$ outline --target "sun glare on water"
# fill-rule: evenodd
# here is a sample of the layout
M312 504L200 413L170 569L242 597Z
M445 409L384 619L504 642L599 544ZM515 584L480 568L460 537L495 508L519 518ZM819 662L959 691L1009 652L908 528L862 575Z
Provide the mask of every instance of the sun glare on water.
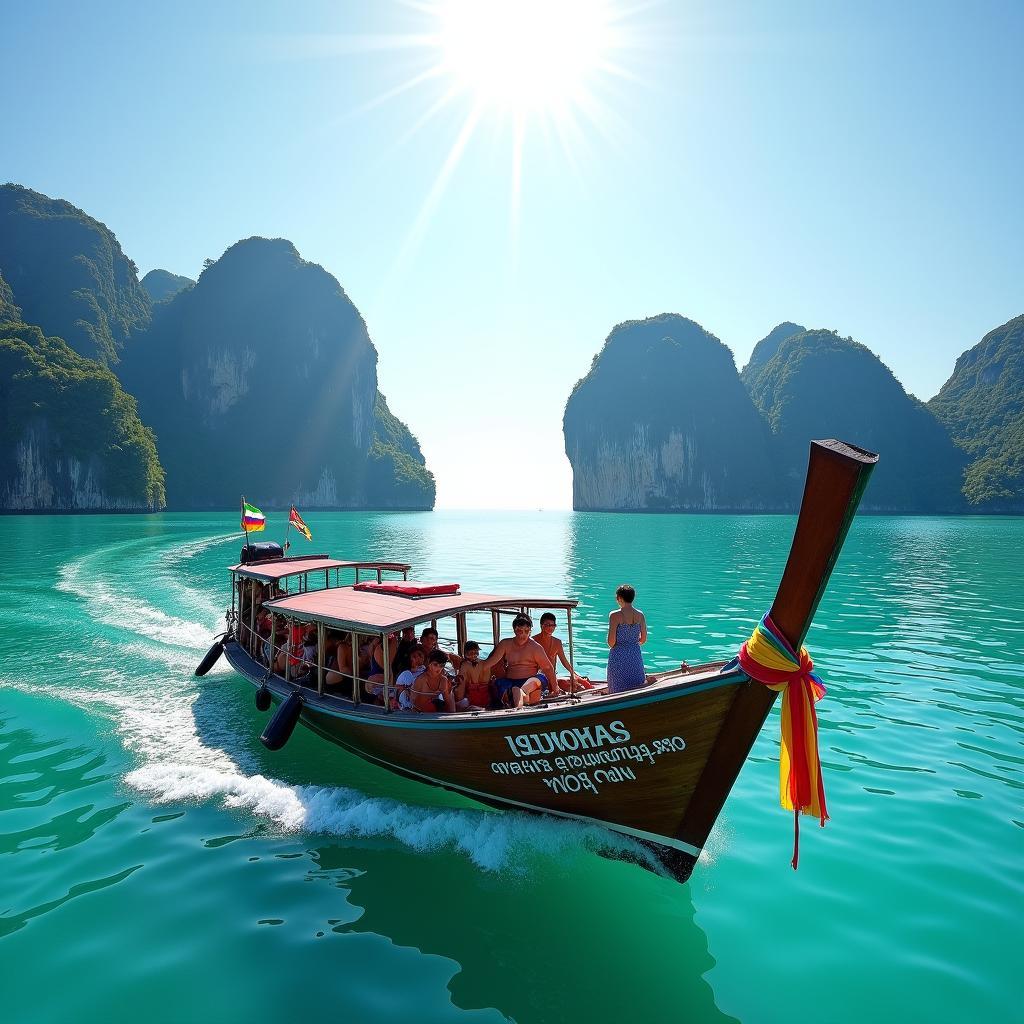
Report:
M474 95L479 101L515 113L550 111L586 101L588 81L603 67L614 42L609 8L598 0L450 0L435 9L440 22L441 70L453 77L459 88Z

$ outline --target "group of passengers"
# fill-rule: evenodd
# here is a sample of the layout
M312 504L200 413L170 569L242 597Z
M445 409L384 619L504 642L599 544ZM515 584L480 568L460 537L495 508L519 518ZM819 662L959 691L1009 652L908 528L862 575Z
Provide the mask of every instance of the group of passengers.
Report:
M426 712L456 712L508 707L517 708L568 692L591 688L590 679L572 670L560 638L554 635L557 621L550 611L541 617L541 631L532 637L533 620L523 612L512 619L513 636L500 641L489 656L482 659L479 642L467 640L461 654L440 649L436 628L424 628L417 639L413 626L388 637L389 648L395 652L391 662L392 686L388 694L390 709ZM364 700L383 705L385 694L384 637L355 634L355 644L352 633L326 630L324 646L324 682L325 692L351 693L354 654L358 665L356 674L363 685ZM316 686L318 659L317 626L309 624L286 625L282 617L277 618L275 635L271 637L272 615L264 609L256 619L263 663L296 683ZM558 661L569 675L560 681L557 676Z
M554 635L557 620L551 612L541 617L541 631L532 637L533 620L522 612L513 619L513 636L500 641L488 657L482 659L479 642L466 641L461 655L438 649L436 629L424 629L417 644L412 630L406 630L400 641L395 661L395 707L425 712L482 710L504 707L516 708L560 695L565 692L591 688L590 680L574 671L567 658L561 640ZM567 679L557 680L557 665L560 661L569 674Z
M460 654L439 649L437 629L425 627L417 640L413 626L388 636L388 650L395 652L390 665L394 688L387 693L393 711L450 712L522 706L562 695L564 685L573 691L592 688L589 679L574 671L555 632L556 616L546 611L540 618L540 632L531 636L534 621L523 612L513 618L513 636L500 640L488 657L481 659L479 643L467 640ZM317 685L320 656L316 625L288 624L262 605L281 595L277 585L244 580L239 592L240 635L249 635L248 650L274 671L302 685ZM354 676L363 683L365 700L383 704L386 695L385 648L384 637L326 631L323 657L325 689L350 693ZM625 584L616 589L616 609L609 615L607 692L617 694L655 680L646 674L640 649L648 637L644 614L634 607L635 589ZM560 683L556 675L559 661L570 675ZM255 619L255 634L249 629Z
M561 641L554 634L556 623L554 614L545 613L541 620L541 632L531 637L533 622L527 614L517 615L513 621L513 637L501 640L488 658L481 658L479 642L468 640L460 654L439 649L437 630L424 628L417 643L413 628L406 629L398 641L394 662L395 692L391 699L395 709L435 712L472 711L503 707L518 707L564 693L556 674L559 659L571 675L562 684L573 689L591 688L590 680L572 670ZM367 684L368 693L375 698L383 698L383 677Z

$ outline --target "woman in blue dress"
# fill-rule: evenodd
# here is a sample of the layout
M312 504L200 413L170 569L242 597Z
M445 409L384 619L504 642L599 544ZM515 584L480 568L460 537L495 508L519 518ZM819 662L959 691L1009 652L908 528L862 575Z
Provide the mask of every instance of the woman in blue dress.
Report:
M645 685L646 676L641 649L647 638L647 629L644 614L633 607L635 589L627 584L616 589L616 601L619 608L609 614L608 645L610 649L607 673L608 693L624 692Z

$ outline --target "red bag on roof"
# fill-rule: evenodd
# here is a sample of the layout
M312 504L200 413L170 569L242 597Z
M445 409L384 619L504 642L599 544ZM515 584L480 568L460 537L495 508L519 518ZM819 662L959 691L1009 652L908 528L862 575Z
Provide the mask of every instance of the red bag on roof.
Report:
M459 584L455 583L443 584L430 584L410 582L363 582L353 586L353 590L414 598L435 596L454 595L459 593Z

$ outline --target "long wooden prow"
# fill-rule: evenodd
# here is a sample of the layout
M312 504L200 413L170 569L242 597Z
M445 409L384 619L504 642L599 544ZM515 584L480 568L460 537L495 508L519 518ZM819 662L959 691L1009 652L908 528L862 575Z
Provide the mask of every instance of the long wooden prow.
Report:
M804 492L790 553L771 612L771 617L797 652L805 637L839 555L870 475L878 461L879 455L837 440L812 441Z
M878 455L836 440L812 441L805 488L790 553L771 612L772 619L798 652L834 567ZM677 833L678 839L701 849L778 694L753 680L740 688L722 727Z

